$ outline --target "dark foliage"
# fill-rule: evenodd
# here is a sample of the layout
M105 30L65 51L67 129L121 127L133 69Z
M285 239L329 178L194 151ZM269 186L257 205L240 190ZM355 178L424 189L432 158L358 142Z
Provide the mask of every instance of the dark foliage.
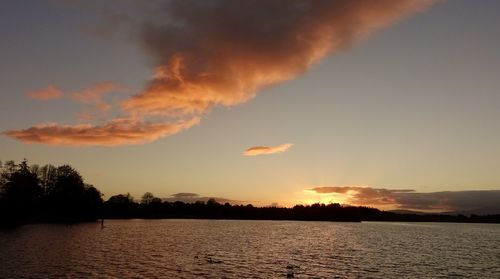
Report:
M10 160L1 168L0 191L0 226L9 226L21 224L28 222L75 222L93 220L97 219L102 203L101 193L94 186L85 184L80 174L68 164L56 168L50 165L40 167L35 165L30 167L26 160L18 164Z
M400 214L392 212L381 211L375 208L329 204L297 205L292 208L276 207L255 207L251 204L243 205L220 204L212 198L206 202L200 201L194 203L174 202L163 201L148 192L143 195L140 203L135 201L129 194L112 196L105 202L101 199L102 194L92 185L85 184L81 175L69 165L57 167L50 165L40 167L36 165L29 166L25 159L20 165L10 160L0 167L0 226L12 226L30 222L75 222L96 220L100 218L172 218L276 220L345 221L355 222L364 221L393 221L416 222L467 222L500 223L500 215L476 216L429 214L420 215L414 214Z
M134 218L178 218L201 219L234 219L257 220L290 220L313 221L346 221L350 222L369 221L391 221L414 222L467 222L490 223L500 223L500 215L477 216L473 215L469 217L462 215L456 216L452 215L432 214L421 215L413 214L401 214L383 211L373 208L358 206L348 206L337 204L329 204L297 205L292 208L278 207L255 207L250 204L246 205L232 205L228 203L220 204L214 200L200 201L194 203L174 202L163 202L159 199L153 197L150 202L136 203L128 194L113 196L103 204L103 217L119 219Z

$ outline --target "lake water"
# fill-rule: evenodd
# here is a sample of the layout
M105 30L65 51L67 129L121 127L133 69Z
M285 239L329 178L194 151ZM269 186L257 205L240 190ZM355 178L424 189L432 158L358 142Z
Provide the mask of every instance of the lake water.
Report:
M488 224L402 223L380 223L376 222L350 223L317 222L269 221L190 220L106 220L104 229L97 223L70 225L29 225L13 230L0 230L0 278L28 278L85 278L89 277L110 278L281 278L289 276L298 278L500 278L500 225Z

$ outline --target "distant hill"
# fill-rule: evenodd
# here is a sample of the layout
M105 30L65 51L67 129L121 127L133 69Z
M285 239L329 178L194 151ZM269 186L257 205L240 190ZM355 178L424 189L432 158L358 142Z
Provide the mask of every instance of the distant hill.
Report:
M390 212L400 214L409 214L422 215L431 214L429 213L420 211L408 210L390 210L387 212Z
M467 216L474 215L491 215L500 214L500 207L482 207L484 208L480 208L469 210L457 211L443 212L443 214L452 215L463 215Z
M467 216L474 215L496 215L500 214L500 207L483 207L475 209L467 210L447 211L443 212L426 212L414 210L391 210L387 211L390 212L400 214L410 214L421 215L434 214L455 215L463 215Z

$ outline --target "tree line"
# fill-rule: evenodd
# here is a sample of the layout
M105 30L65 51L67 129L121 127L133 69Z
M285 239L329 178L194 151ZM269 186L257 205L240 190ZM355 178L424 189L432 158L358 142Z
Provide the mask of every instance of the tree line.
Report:
M476 216L429 214L401 214L384 211L369 207L342 205L336 203L328 204L297 205L291 208L270 206L266 207L256 207L250 204L244 205L234 205L227 203L222 204L213 199L191 203L165 201L148 192L137 202L130 194L123 194L115 195L104 201L101 192L92 185L85 183L79 172L69 165L64 165L56 167L50 164L42 166L36 165L30 165L24 160L17 165L14 161L0 162L0 226L13 226L33 222L71 222L94 221L100 218L126 219L131 218L170 218L280 220L341 221L357 222L362 221L399 221L422 222L477 222L500 223L500 215Z
M500 223L500 215L487 215L483 216L473 215L469 216L461 215L429 214L404 214L386 211L363 206L342 205L337 203L326 204L296 205L292 207L278 207L274 206L262 207L256 207L251 204L243 205L232 205L228 203L222 204L213 199L191 203L185 203L180 201L168 202L155 197L150 193L145 193L140 201L135 201L129 194L114 196L104 203L103 217L113 219L142 218L179 218L202 219L229 219L252 220L288 220L311 221L344 221L351 222L374 221L409 222L457 222L480 223Z

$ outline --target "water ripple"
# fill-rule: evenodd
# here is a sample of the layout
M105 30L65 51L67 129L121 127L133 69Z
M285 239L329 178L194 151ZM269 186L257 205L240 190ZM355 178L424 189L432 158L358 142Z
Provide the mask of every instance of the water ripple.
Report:
M198 220L107 220L105 229L101 230L99 224L59 225L28 225L15 230L0 231L0 278L225 278L336 278L499 278L500 268L500 225L464 224L349 223Z

